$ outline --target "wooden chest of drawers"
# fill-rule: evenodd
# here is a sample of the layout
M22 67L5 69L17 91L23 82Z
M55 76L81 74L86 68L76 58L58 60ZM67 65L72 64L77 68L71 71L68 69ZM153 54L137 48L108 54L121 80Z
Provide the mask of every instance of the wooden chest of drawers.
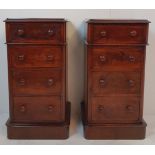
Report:
M87 22L86 59L85 92L85 100L82 106L83 117L84 131L85 138L90 139L143 139L145 136L146 123L143 119L143 102L144 80L145 57L145 53L148 37L148 29L149 21L145 20L95 20L92 19Z
M66 85L67 65L66 59L67 55L66 46L66 21L63 19L5 19L6 25L6 39L8 54L8 65L9 83L10 105L10 118L7 123L8 134L8 138L23 139L63 139L68 138L69 133L70 111L70 104L67 100L67 90Z

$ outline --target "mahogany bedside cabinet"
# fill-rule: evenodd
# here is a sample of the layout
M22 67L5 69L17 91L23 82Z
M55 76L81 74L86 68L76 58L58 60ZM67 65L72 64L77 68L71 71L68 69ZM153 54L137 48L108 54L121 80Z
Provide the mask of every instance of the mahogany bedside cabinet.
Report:
M85 45L86 45L86 63L85 67L86 71L85 80L85 100L82 104L82 116L84 128L84 134L85 138L90 139L141 139L145 138L146 124L143 118L143 107L144 85L145 56L147 42L148 40L148 34L149 20L98 20L92 19L87 21L87 37Z
M69 134L70 114L70 104L67 100L67 69L66 28L66 21L63 19L5 19L6 27L6 40L8 56L9 97L10 105L10 117L6 124L7 124L7 128L8 138L13 139L64 139L68 138Z

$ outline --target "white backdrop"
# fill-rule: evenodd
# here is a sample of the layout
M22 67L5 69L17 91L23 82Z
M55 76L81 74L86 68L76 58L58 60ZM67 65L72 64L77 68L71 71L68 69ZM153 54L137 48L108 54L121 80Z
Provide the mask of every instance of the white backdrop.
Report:
M80 109L80 103L83 98L84 86L83 88L84 82L84 41L83 43L84 37L84 23L86 19L95 18L108 18L117 19L121 18L126 19L147 19L151 21L149 32L149 44L150 44L147 48L146 66L145 81L145 87L144 110L144 116L151 115L155 114L155 102L154 104L155 96L154 90L155 86L155 43L155 10L112 10L107 10L0 10L0 114L4 114L8 116L8 93L7 70L7 55L5 41L5 24L3 21L7 18L64 18L68 20L68 25L67 29L68 29L67 35L68 41L68 97L72 104L72 118L75 118L74 126L77 126L77 120L79 119Z

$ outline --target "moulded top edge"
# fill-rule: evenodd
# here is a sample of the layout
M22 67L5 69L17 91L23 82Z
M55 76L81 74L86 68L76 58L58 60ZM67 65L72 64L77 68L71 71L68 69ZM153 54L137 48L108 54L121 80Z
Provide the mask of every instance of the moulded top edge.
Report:
M7 18L7 19L3 21L5 22L66 22L68 21L63 18L23 18L19 19Z
M127 44L120 44L122 43L118 44L100 44L96 43L98 44L94 43L90 43L85 40L84 41L85 45L92 46L146 46L150 44L146 43L141 44L143 43L139 44L131 44L125 43Z
M117 24L121 23L119 24L134 23L132 24L137 23L151 23L149 20L145 19L91 19L87 20L87 23L95 23L93 24L97 23L110 24L115 23L113 24Z

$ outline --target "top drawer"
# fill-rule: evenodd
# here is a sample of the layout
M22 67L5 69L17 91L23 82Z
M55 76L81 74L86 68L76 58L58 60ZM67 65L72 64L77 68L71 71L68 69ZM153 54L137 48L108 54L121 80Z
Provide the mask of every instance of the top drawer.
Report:
M88 43L103 44L113 45L122 44L147 44L148 28L148 24L99 24L90 24L89 22L88 27L88 32L87 39Z
M7 43L62 43L66 42L66 36L65 31L66 27L66 23L48 22L47 23L45 22L38 23L38 22L29 23L25 22L9 22L7 23L6 24L6 37Z

